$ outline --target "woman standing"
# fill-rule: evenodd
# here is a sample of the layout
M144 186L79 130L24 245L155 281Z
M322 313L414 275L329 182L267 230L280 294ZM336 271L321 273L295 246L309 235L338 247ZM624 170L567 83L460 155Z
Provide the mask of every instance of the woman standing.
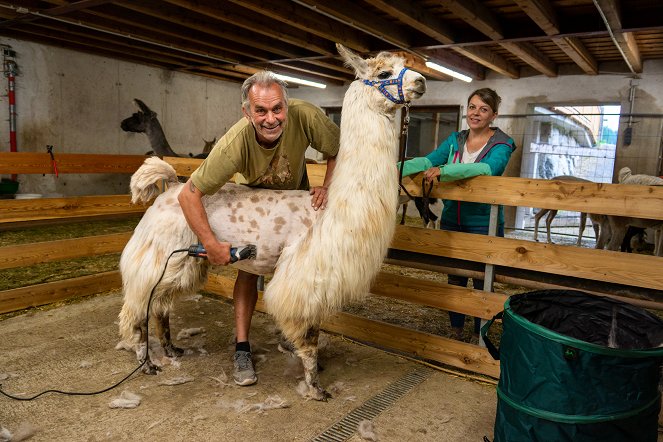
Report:
M498 109L501 99L493 89L483 88L472 92L468 98L466 122L469 129L453 133L432 152L424 157L414 158L405 162L403 166L403 176L422 172L426 181L431 182L435 179L445 182L468 178L480 175L500 176L504 171L512 153L516 148L514 140L498 128L491 126L498 115ZM444 200L444 206L441 222L441 229L445 230L488 235L490 204ZM449 312L452 329L457 339L462 339L465 315L454 312ZM469 278L455 275L448 275L448 284L467 287ZM498 236L504 236L504 224L503 209L500 205L498 220ZM474 279L473 283L474 289L483 290L483 280ZM480 318L475 318L474 334L479 336Z

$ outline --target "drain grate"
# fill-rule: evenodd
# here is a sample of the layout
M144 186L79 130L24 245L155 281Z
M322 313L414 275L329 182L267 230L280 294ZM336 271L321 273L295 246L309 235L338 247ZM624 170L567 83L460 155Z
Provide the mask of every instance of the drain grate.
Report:
M419 367L391 384L384 390L368 400L363 404L349 413L339 421L311 440L314 442L340 442L345 441L351 437L357 430L359 422L363 420L370 420L374 418L393 404L411 390L430 376L435 371L427 367Z

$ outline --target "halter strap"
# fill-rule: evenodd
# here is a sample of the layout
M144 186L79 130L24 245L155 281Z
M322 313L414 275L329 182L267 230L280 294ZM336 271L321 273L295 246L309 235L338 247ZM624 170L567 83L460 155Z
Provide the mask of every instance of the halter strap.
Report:
M363 81L365 85L372 86L376 86L379 91L386 97L391 101L396 104L405 104L406 102L403 92L403 77L408 68L404 67L400 72L397 78L386 80L376 80L372 81L364 79ZM398 98L394 97L385 87L390 85L397 85L398 94Z

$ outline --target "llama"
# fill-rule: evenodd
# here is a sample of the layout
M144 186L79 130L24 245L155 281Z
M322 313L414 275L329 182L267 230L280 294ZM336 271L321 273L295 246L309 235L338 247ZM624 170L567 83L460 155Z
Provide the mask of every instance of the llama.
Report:
M384 52L365 60L342 46L336 46L347 65L354 69L358 79L349 86L343 101L340 145L326 209L318 212L311 208L309 192L259 189L227 183L218 193L203 198L211 228L218 237L235 244L254 244L257 249L257 258L235 262L234 267L255 274L275 273L264 294L267 309L302 360L305 369L306 397L325 401L330 395L319 385L317 361L317 340L321 321L350 301L361 299L365 295L385 256L393 234L398 201L397 132L394 123L397 110L426 91L424 76L405 68L403 58ZM121 256L120 265L123 280L124 302L120 315L120 335L136 352L139 359L146 353L145 373L156 373L157 368L147 351L145 312L152 287L157 283L167 258L172 251L187 248L198 241L185 220L176 197L184 186L178 183L174 168L154 157L147 160L131 178L132 202L146 202L158 194L157 184L164 180L169 184L168 190L158 196L139 223ZM182 255L172 255L161 281L154 291L150 314L156 321L156 334L167 355L174 356L181 352L170 341L169 318L174 296L193 293L201 288L205 281L209 263Z
M655 230L654 251L654 256L663 256L663 236L662 232L663 226L663 221L659 220L645 219L629 217L613 216L606 216L607 221L610 231L609 240L606 247L609 250L620 250L629 227L646 228L651 228ZM618 183L623 184L657 186L663 185L663 178L648 175L640 174L633 175L631 169L627 167L623 167L618 174Z
M168 156L173 157L183 157L173 151L168 142L160 122L158 121L156 112L152 111L145 103L138 99L134 99L134 104L138 107L138 112L133 113L132 116L125 119L121 122L121 127L125 132L142 133L146 134L153 150L146 155L153 154L160 157ZM203 150L203 154L194 155L190 153L189 157L205 159L216 141L216 137L211 141L203 140L205 144Z
M540 209L534 217L535 224L534 229L534 241L538 241L538 228L540 219L547 214L546 221L547 243L552 243L551 236L551 225L553 220L557 214L559 210L551 209ZM580 222L578 238L576 243L577 247L581 245L582 238L585 228L588 214L584 212L580 212ZM552 177L551 180L567 181L572 182L584 182L591 183L591 181L584 179L568 175ZM598 243L599 234L600 234L599 228L600 224L598 218L594 219L595 215L589 214Z

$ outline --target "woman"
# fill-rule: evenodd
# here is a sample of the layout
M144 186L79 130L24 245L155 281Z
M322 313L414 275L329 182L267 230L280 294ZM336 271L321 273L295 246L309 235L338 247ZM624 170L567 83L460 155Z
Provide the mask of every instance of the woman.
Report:
M498 116L498 109L501 99L493 89L483 88L472 92L468 98L466 122L469 129L453 133L432 152L426 156L412 159L405 162L403 169L404 176L424 171L423 177L428 183L435 179L445 182L458 180L480 175L502 175L513 151L516 147L513 139L496 127L490 126ZM490 204L444 200L444 206L441 222L441 229L445 230L481 234L488 234ZM465 315L449 311L452 328L457 339L462 339ZM449 274L448 281L450 285L467 286L468 278ZM500 205L497 236L504 236L504 226L503 209ZM483 280L474 279L474 289L483 290ZM474 331L475 335L479 334L480 318L475 318Z

